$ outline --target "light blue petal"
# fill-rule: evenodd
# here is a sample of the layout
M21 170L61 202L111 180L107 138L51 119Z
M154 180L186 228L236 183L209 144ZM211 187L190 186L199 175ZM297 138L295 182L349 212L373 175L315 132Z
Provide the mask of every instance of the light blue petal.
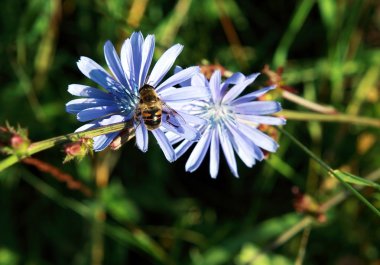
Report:
M94 141L93 146L94 151L98 152L103 150L110 145L110 144L119 133L120 132L113 132L115 133L111 133L104 135L98 136L93 138Z
M234 109L235 113L249 115L251 114L256 115L261 115L272 114L280 111L281 110L281 106L279 102L273 101L256 101L254 102L250 102L238 104L233 106L233 111Z
M217 130L213 130L213 134L211 139L210 154L210 174L212 178L216 178L218 174L219 169L220 153L219 139L219 135Z
M137 83L134 74L133 53L131 44L131 40L129 38L124 41L124 42L121 49L121 63L127 80L129 80L129 84L133 87L131 87L135 92L139 92L135 90L137 89L138 91Z
M165 102L168 103L174 101L191 101L206 98L210 95L206 87L197 87L191 86L189 87L184 87L173 89L168 89L159 94L160 98Z
M256 160L261 161L265 158L265 156L261 148L254 144L253 143L254 151L254 152Z
M156 129L151 131L156 139L162 151L163 151L166 158L169 162L172 162L176 160L176 156L173 148L169 141L165 135L160 129Z
M140 74L142 58L142 48L144 40L143 36L141 32L133 32L130 38L131 39L131 43L133 55L133 63L134 75L136 83L140 88L139 82L140 78Z
M191 78L189 79L184 81L180 83L181 88L182 87L191 86ZM179 66L175 66L174 71L175 74L183 70L183 68Z
M216 70L212 75L210 79L209 86L213 100L214 103L219 103L221 99L220 95L221 83L221 72L218 70Z
M82 132L87 130L94 129L100 126L97 121L90 121L92 122L83 125L75 130L75 132Z
M113 94L117 95L124 92L125 88L118 82L109 75L101 66L91 59L86 57L81 56L80 59L77 63L78 67L82 73L90 79L97 83Z
M244 81L233 86L225 95L222 100L222 103L228 103L235 99L237 97L243 92L245 88L253 82L259 74L258 72L257 74L253 75L249 78L248 78Z
M255 163L255 155L254 144L247 138L241 135L241 134L237 129L236 130L234 124L232 127L229 123L225 123L228 127L231 134L230 140L235 151L247 167L252 167Z
M191 85L194 86L204 86L208 88L209 87L209 83L205 77L202 73L201 73L194 75L191 79Z
M66 104L66 111L69 113L75 114L85 109L101 106L111 106L116 105L114 101L112 100L101 99L95 98L79 98L81 99L76 99L72 100L67 103Z
M237 72L235 73L221 84L221 90L220 94L223 95L225 95L226 92L230 86L230 85L234 85L245 81L246 80L246 76L243 74L239 72Z
M190 141L197 141L200 137L200 133L196 129L185 122L181 116L177 115L169 115L164 113L162 116L162 126L166 129L180 135L184 138Z
M177 110L178 114L184 119L186 123L194 125L194 126L199 125L203 125L207 123L208 121L198 116L185 113L185 112Z
M254 100L255 100L259 97L267 93L267 92L276 88L276 86L268 86L248 94L247 94L232 101L231 104L238 104L248 102Z
M199 73L200 69L198 66L193 66L195 67L190 67L183 70L177 73L176 73L167 79L156 88L156 90L158 93L162 92L167 88L169 88L181 83L189 79L196 74Z
M98 123L101 125L99 126L104 126L113 124L117 123L124 122L130 119L130 117L123 115L111 115L113 116L100 120Z
M249 139L258 146L268 151L273 152L274 152L278 149L279 145L270 137L264 133L255 128L252 127L241 123L239 123L239 130Z
M259 147L242 133L241 131L237 129L236 131L238 132L242 139L250 143L249 146L251 154L253 157L255 159L259 161L263 160L264 158L265 157L263 152L260 147ZM257 163L254 160L253 164Z
M194 143L193 141L183 140L185 141L181 141L183 142L175 148L176 157L177 159L183 155Z
M210 128L208 128L203 134L193 150L189 158L186 163L185 167L186 171L192 172L196 170L199 167L203 160L209 148L211 140L212 132Z
M99 89L91 87L85 85L75 84L70 84L68 87L68 92L73 95L76 96L91 98L105 99L112 100L113 98L111 94L107 93L104 92Z
M147 74L149 70L154 52L155 46L155 39L154 35L148 35L145 40L142 49L142 57L140 71L140 77L138 86L139 88L143 86L144 85L146 80Z
M178 43L167 50L160 58L156 63L150 75L147 83L153 87L157 87L157 86L170 69L174 63L174 62L184 47Z
M100 118L105 117L116 114L121 111L117 108L119 107L114 105L112 106L104 106L96 107L85 109L81 111L77 114L77 118L78 120L83 122Z
M222 131L219 129L220 142L223 150L223 152L226 158L227 163L231 171L235 177L238 177L237 166L236 161L231 143L229 140L228 134L226 131Z
M245 75L239 72L237 72L232 75L232 76L227 79L226 79L224 83L227 84L237 84L245 81L246 79Z
M175 74L183 70L184 69L180 66L176 65L174 69L174 74Z
M248 121L254 123L260 124L275 125L282 125L286 124L286 120L282 118L278 117L265 116L251 115L253 114L248 115L236 114L236 116L239 120Z
M104 53L107 64L109 68L118 81L126 88L129 90L129 84L128 84L119 58L114 47L110 41L107 41L104 46Z
M166 131L165 134L171 144L172 145L176 144L184 140L185 139L181 136L171 131Z
M236 114L236 117L240 120L247 121L253 123L261 124L276 125L282 125L286 124L286 120L282 118L267 116L249 115Z
M136 138L136 142L137 146L142 152L146 152L148 149L148 131L143 121L141 119L135 130Z
M170 105L173 109L182 111L188 113L192 115L201 115L205 114L210 107L210 102L209 102L205 100L194 100L192 101L169 101Z

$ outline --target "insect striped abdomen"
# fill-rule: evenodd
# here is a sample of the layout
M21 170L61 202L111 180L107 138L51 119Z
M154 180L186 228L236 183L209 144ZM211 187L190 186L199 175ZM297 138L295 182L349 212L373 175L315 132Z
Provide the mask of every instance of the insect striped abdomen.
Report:
M140 103L138 107L138 112L141 116L144 122L144 123L148 130L152 130L156 129L161 125L162 113L162 102L159 98L153 87L149 85L145 84L139 91L140 95Z
M150 108L149 108L142 110L142 117L146 126L148 130L152 130L156 129L160 126L161 122L162 114L162 109L158 107L152 107Z

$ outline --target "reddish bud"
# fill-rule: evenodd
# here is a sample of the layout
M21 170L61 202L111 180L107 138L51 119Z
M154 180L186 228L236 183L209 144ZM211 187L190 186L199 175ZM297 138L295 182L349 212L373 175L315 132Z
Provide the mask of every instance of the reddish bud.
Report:
M20 127L16 129L8 124L7 123L6 127L0 127L0 150L2 153L11 154L16 154L19 156L23 156L25 155L30 144L30 140L28 138L28 134L27 130Z
M67 144L64 146L64 150L67 155L76 156L81 154L82 152L81 144L78 140L78 142L75 142Z
M115 138L114 139L109 146L111 149L112 150L117 150L121 147L123 143L122 142L122 137L120 136L118 136Z
M293 204L294 207L297 212L301 213L305 213L315 217L317 221L321 223L326 222L327 219L325 214L321 209L320 204L317 203L314 198L307 194L301 193L298 187L293 187L292 190L293 195L294 194L295 198Z
M271 70L268 65L265 65L262 71L262 73L268 77L268 82L267 80L268 85L274 85L279 89L288 91L292 93L297 93L297 90L294 88L286 85L282 77L283 72L284 68L282 67L277 68L277 70L275 71Z
M15 135L11 137L10 143L11 147L15 148L13 149L18 149L22 147L25 142L25 140L19 135Z
M63 162L64 163L76 158L80 160L86 155L89 153L92 153L92 144L93 140L89 138L80 138L80 139L74 142L64 145L64 151L66 154L66 156Z
M109 146L111 150L117 150L125 143L131 139L134 134L132 134L132 128L128 128L121 131L120 132L118 136L114 138L114 139Z

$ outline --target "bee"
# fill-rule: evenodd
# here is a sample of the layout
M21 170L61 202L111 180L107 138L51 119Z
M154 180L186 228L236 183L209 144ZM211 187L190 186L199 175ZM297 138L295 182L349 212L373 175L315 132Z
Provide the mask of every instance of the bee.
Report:
M148 130L154 130L160 127L162 121L162 117L163 113L166 114L166 122L170 125L176 128L180 127L180 124L177 118L178 116L182 121L183 119L176 111L172 109L161 100L157 94L154 87L145 83L139 90L139 103L135 113L135 120L138 120L139 117L141 117L145 125Z
M139 100L134 114L134 122L136 123L134 127L130 127L121 131L117 137L111 142L110 147L113 150L118 150L125 142L130 140L134 135L134 131L141 123L140 116L142 119L144 124L148 130L154 130L160 127L162 122L162 117L164 113L166 123L173 127L177 129L182 125L186 123L182 116L177 112L160 99L153 86L145 84L139 89L139 96L132 94L129 95L129 98ZM108 114L111 115L118 113Z

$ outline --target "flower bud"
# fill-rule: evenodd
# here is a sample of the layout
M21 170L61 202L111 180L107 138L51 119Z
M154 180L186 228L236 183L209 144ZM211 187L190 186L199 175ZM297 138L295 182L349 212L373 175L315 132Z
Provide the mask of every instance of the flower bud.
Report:
M92 154L92 144L93 140L89 138L80 138L80 139L71 143L64 145L64 151L66 154L66 156L63 162L64 163L65 163L75 158L79 159L80 160L84 158L88 153Z
M17 149L23 148L22 147L24 143L25 145L25 140L19 135L13 135L10 140L10 144L12 148Z
M81 143L78 141L79 142L74 142L66 145L64 146L64 150L67 155L75 156L82 155L83 152L81 147Z

